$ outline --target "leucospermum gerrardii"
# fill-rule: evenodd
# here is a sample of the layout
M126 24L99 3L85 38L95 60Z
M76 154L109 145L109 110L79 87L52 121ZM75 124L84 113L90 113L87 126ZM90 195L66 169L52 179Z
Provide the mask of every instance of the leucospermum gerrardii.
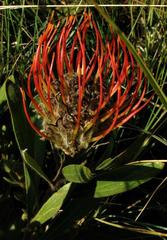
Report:
M147 86L146 80L143 80L142 71L134 59L131 52L127 48L125 42L120 39L120 37L113 33L110 27L109 35L105 36L101 32L97 24L90 13L85 13L78 21L76 16L69 16L63 23L60 21L55 25L50 21L45 30L39 39L37 48L26 84L26 91L21 88L24 110L27 118L30 124L35 131L44 138L48 139L53 143L55 147L62 150L68 155L73 156L82 149L86 149L91 142L97 141L104 137L114 129L122 125L130 119L142 109L147 104L149 100L143 101L145 97ZM27 111L25 99L25 93L29 98L36 114L40 116L42 123L41 129L34 125Z

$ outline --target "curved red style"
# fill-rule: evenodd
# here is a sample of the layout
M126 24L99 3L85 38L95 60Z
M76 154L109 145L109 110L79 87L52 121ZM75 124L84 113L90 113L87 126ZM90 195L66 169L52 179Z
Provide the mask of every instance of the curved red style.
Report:
M83 148L87 148L90 142L97 141L104 137L114 129L119 127L125 123L145 107L150 99L144 100L147 88L146 80L143 80L142 70L135 61L131 53L127 48L125 43L117 36L116 36L109 27L107 37L102 34L91 14L84 13L84 16L78 21L75 16L69 16L63 24L60 20L56 26L50 22L47 26L43 34L39 37L38 46L33 61L27 81L26 93L34 107L35 111L41 118L43 122L43 126L40 130L33 124L26 108L25 99L25 92L21 88L24 109L27 119L34 130L43 137L52 141L56 147L62 150L67 154L73 156Z

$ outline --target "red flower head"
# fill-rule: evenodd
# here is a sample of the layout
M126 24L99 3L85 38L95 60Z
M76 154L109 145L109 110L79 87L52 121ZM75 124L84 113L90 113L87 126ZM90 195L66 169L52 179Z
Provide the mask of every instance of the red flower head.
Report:
M32 122L26 108L25 99L25 91L21 89L25 114L30 124L35 131L43 137L51 140L55 147L61 149L67 154L73 156L82 149L86 149L91 142L97 141L104 137L114 129L122 125L130 119L137 113L147 104L149 100L142 102L146 93L146 81L142 79L142 70L135 61L131 53L127 48L124 42L110 30L108 36L104 36L99 29L91 14L84 13L79 21L73 16L68 17L64 23L59 22L56 26L50 22L47 26L46 29L39 39L37 48L30 71L27 82L27 94L36 112L42 120L42 129L38 129Z

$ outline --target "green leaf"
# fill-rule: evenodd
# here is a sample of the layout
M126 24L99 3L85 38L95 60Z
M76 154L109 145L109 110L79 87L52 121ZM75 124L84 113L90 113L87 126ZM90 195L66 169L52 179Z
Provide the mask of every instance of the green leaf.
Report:
M13 129L15 136L16 141L22 157L26 164L24 167L25 184L27 196L27 200L28 210L30 216L37 204L38 200L38 192L37 192L39 181L39 177L32 172L29 168L27 163L29 163L30 159L36 162L36 164L28 164L33 165L37 172L41 165L44 157L45 149L45 142L41 141L39 137L32 129L28 123L24 113L23 108L21 102L22 102L21 95L19 90L18 85L9 80L6 83L6 93L7 101L11 117ZM25 154L25 149L27 150L27 154Z
M7 81L6 86L6 92L8 104L11 116L13 128L16 140L21 154L26 163L34 161L33 162L33 164L29 164L29 165L33 165L37 173L40 167L38 163L42 164L41 160L44 156L45 150L45 142L41 141L39 137L29 125L24 113L23 108L21 104L21 96L20 92L18 88L15 84L10 81ZM31 159L35 157L36 161ZM26 154L25 152L26 149Z
M0 88L0 105L4 103L6 100L7 102L6 91L6 84L7 80L5 80L3 84ZM11 76L9 76L8 80L12 80L10 81L14 82L14 78L12 74Z
M94 212L94 210L98 208L100 200L101 199L96 199L92 197L88 194L83 197L75 198L70 199L70 202L67 203L58 219L54 219L56 220L51 224L49 229L38 239L41 240L62 239L70 239L69 236L76 236L76 233L78 233L78 226L79 228L81 223L82 224L84 219L87 219L88 215L90 218L90 212Z
M5 85L5 81L4 84L1 86L0 91L0 106L5 100L6 102L6 96Z
M90 169L82 165L76 164L71 164L67 166L65 166L62 170L62 172L65 178L69 181L75 183L86 183L91 180L92 180L93 176L93 174L90 170Z
M98 178L96 185L94 196L96 198L111 196L117 194L125 192L137 187L142 184L148 181L155 176L163 169L164 165L164 163L156 161L154 162L149 162L149 159L148 162L135 163L127 165L124 166L112 171L108 171L107 173Z
M113 158L108 158L106 159L102 162L96 167L96 170L106 170L112 168L114 168L123 164L131 162L137 159L137 158L141 152L145 149L149 142L151 138L151 136L147 134L143 133L140 135L139 135L137 139L126 149L118 155L117 155Z
M31 152L31 156L33 153L33 144L35 136L34 137L33 131L27 122L23 109L21 102L21 97L20 92L18 88L15 84L10 81L7 81L6 84L6 92L9 109L10 111L13 128L16 140L20 151L26 149L27 149Z
M71 184L72 183L69 183L65 185L56 192L46 201L38 212L35 216L31 221L32 222L40 222L38 223L42 224L49 220L49 219L54 217L58 212L62 206L63 203L69 191Z
M38 165L36 161L28 154L27 149L26 149L22 151L22 154L24 158L26 164L33 170L50 185L51 189L54 189L54 187L51 182L42 170L40 166L41 165Z

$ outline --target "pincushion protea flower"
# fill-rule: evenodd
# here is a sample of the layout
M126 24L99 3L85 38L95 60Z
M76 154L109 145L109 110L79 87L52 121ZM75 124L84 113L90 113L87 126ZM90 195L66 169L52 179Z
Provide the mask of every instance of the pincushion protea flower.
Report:
M30 124L35 131L44 138L48 139L54 144L56 148L63 150L68 155L73 156L82 149L86 149L91 142L97 141L109 134L113 129L117 128L125 123L146 106L149 100L143 101L145 96L147 87L146 80L142 80L143 78L141 69L135 61L131 53L127 48L125 42L122 41L119 36L115 35L109 26L110 32L107 37L100 33L98 26L90 13L84 13L79 22L75 16L69 16L63 24L59 21L56 26L50 21L45 30L39 39L37 48L27 81L26 91L21 88L24 110L27 118ZM42 120L42 129L38 129L31 120L26 107L25 98L25 91L29 98L36 112Z

